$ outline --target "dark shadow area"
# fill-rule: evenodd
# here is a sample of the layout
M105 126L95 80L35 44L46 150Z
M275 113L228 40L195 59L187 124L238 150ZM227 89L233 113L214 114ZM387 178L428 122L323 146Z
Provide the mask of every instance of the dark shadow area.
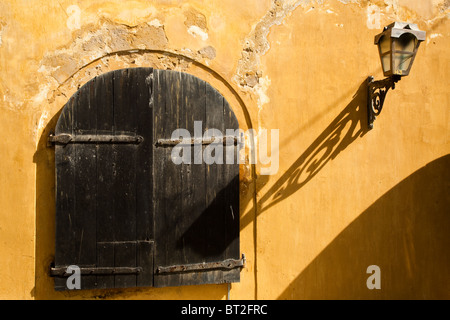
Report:
M433 161L415 172L395 186L380 198L349 225L316 257L280 295L278 299L450 299L450 250L450 154ZM380 267L381 290L369 290L365 284L370 274L365 273L369 265L376 265Z
M202 261L216 261L231 258L240 259L238 247L239 237L239 198L234 195L239 189L239 176L236 176L222 189L218 191L215 198L199 216L197 212L204 202L204 198L201 205L190 203L191 210L187 212L183 211L183 216L193 216L198 215L198 217L183 233L176 241L176 248L179 250L192 250L202 257ZM234 247L232 252L236 257L227 257L227 252L234 241Z
M35 258L35 295L36 299L41 299L45 296L44 291L53 290L53 279L49 275L49 269L50 265L54 260L55 232L55 151L53 147L47 147L47 140L48 136L54 129L62 110L55 114L44 129L38 143L36 151L32 160L36 165L36 217Z
M352 100L330 124L289 168L285 172L269 190L259 199L257 215L259 215L276 204L284 200L298 191L313 178L316 176L329 161L334 159L353 142L358 138L362 137L368 132L367 119L367 80L364 80L359 87ZM251 221L252 217L244 216L241 222L241 230L247 226ZM264 185L268 180L266 176L258 177L258 185L261 186L261 177Z

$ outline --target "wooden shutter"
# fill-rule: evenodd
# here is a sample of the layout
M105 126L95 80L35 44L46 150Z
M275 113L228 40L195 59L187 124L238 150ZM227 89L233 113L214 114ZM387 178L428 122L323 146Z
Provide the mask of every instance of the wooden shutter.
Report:
M229 259L239 259L239 167L236 161L232 164L215 164L207 165L203 160L201 164L182 164L176 165L170 160L172 148L156 146L159 140L170 139L173 131L178 128L186 128L189 132L194 133L194 121L202 121L203 130L215 128L225 134L225 129L238 129L238 123L228 104L218 91L205 82L195 77L179 72L155 70L154 79L156 89L154 99L154 160L155 220L155 286L173 286L189 284L234 282L239 281L239 268L232 268L228 270L221 268L207 268L215 262L220 263ZM192 145L192 159L196 150ZM173 270L173 272L161 272L161 270ZM205 271L201 269L205 262ZM202 151L207 147L203 146Z
M71 264L81 268L81 289L147 286L173 286L191 284L231 282L239 281L239 228L239 168L236 160L233 164L174 164L171 159L172 146L157 145L159 140L170 139L174 129L184 128L193 133L194 121L202 121L204 128L217 128L225 134L225 129L239 129L236 119L226 100L206 82L185 73L144 68L135 68L114 71L98 76L79 89L63 108L51 141L55 144L56 188L56 232L55 261L51 273L55 278L55 290L65 290L68 275L63 271Z

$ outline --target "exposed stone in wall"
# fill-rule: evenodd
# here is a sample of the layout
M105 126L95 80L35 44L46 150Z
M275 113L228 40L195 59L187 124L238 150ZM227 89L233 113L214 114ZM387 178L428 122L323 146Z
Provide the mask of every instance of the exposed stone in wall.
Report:
M104 20L100 22L98 27L93 25L85 26L74 33L74 41L69 44L66 48L62 48L53 52L47 53L41 63L41 72L47 72L60 84L70 77L78 70L95 60L114 53L128 50L139 49L149 50L154 49L162 50L167 47L168 41L163 26L156 26L145 23L140 24L135 27L130 27L120 24L116 24L111 21Z
M272 7L253 29L249 35L244 41L243 48L234 79L234 80L242 89L247 90L253 88L258 85L263 74L260 59L270 48L270 44L267 39L271 27L279 25L299 6L306 10L321 9L326 13L335 13L330 6L330 2L319 0L272 0ZM417 23L418 21L423 20L423 12L416 12L407 6L410 2L397 0L337 0L345 5L357 5L366 9L367 15L367 27L371 29L380 29L381 15L387 16L392 20L409 21ZM437 0L434 8L435 14L432 20L425 20L426 23L434 22L435 20L450 16L449 10L450 4L450 0Z
M97 23L74 27L73 38L67 45L54 51L46 53L40 63L39 74L44 77L46 85L39 91L39 97L48 97L48 102L53 103L56 97L61 95L68 98L75 88L76 83L78 87L83 83L95 76L118 67L149 66L162 69L169 69L184 71L195 61L203 62L215 59L216 55L216 50L213 46L209 45L197 51L186 48L181 49L171 48L162 22L155 18L149 21L133 25L118 23L103 17ZM206 19L204 15L192 8L184 12L186 16L185 26L190 28L195 27L203 31L207 31ZM72 16L68 17L68 22L74 23ZM77 12L70 10L72 15Z
M0 47L2 44L2 38L3 28L5 27L6 23L4 21L0 20Z
M259 80L262 76L262 72L260 66L260 57L268 51L270 47L267 37L272 26L281 24L286 17L298 6L303 2L306 2L304 0L294 1L273 0L271 9L266 14L254 28L249 35L244 41L244 45L236 72L235 80L239 86L244 89L248 87L253 89L259 82Z
M198 53L202 55L202 57L212 60L213 59L216 57L216 52L215 48L211 46L207 46L199 50Z
M195 26L204 30L204 31L208 31L206 17L200 12L193 8L190 8L184 12L186 19L184 23L187 27L188 28Z

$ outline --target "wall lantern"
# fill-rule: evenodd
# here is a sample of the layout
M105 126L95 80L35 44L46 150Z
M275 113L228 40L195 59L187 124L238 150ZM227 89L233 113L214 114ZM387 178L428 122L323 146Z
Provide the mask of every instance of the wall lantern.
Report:
M426 32L419 30L416 24L399 22L395 22L383 28L383 32L375 36L375 44L378 46L383 72L387 78L377 81L373 81L372 75L368 79L368 121L369 129L373 129L373 123L376 117L381 112L386 94L390 88L395 89L395 83L399 81L402 76L407 76L409 73L421 41L425 41Z

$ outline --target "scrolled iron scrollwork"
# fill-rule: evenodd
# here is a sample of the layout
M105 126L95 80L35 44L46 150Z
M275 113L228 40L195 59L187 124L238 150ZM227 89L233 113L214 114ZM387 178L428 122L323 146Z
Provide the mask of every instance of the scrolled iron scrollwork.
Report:
M381 113L386 95L389 89L395 89L395 83L400 80L400 76L393 76L377 81L373 81L373 77L371 75L368 80L368 99L367 103L368 119L368 123L369 129L373 129L373 123L377 116Z

